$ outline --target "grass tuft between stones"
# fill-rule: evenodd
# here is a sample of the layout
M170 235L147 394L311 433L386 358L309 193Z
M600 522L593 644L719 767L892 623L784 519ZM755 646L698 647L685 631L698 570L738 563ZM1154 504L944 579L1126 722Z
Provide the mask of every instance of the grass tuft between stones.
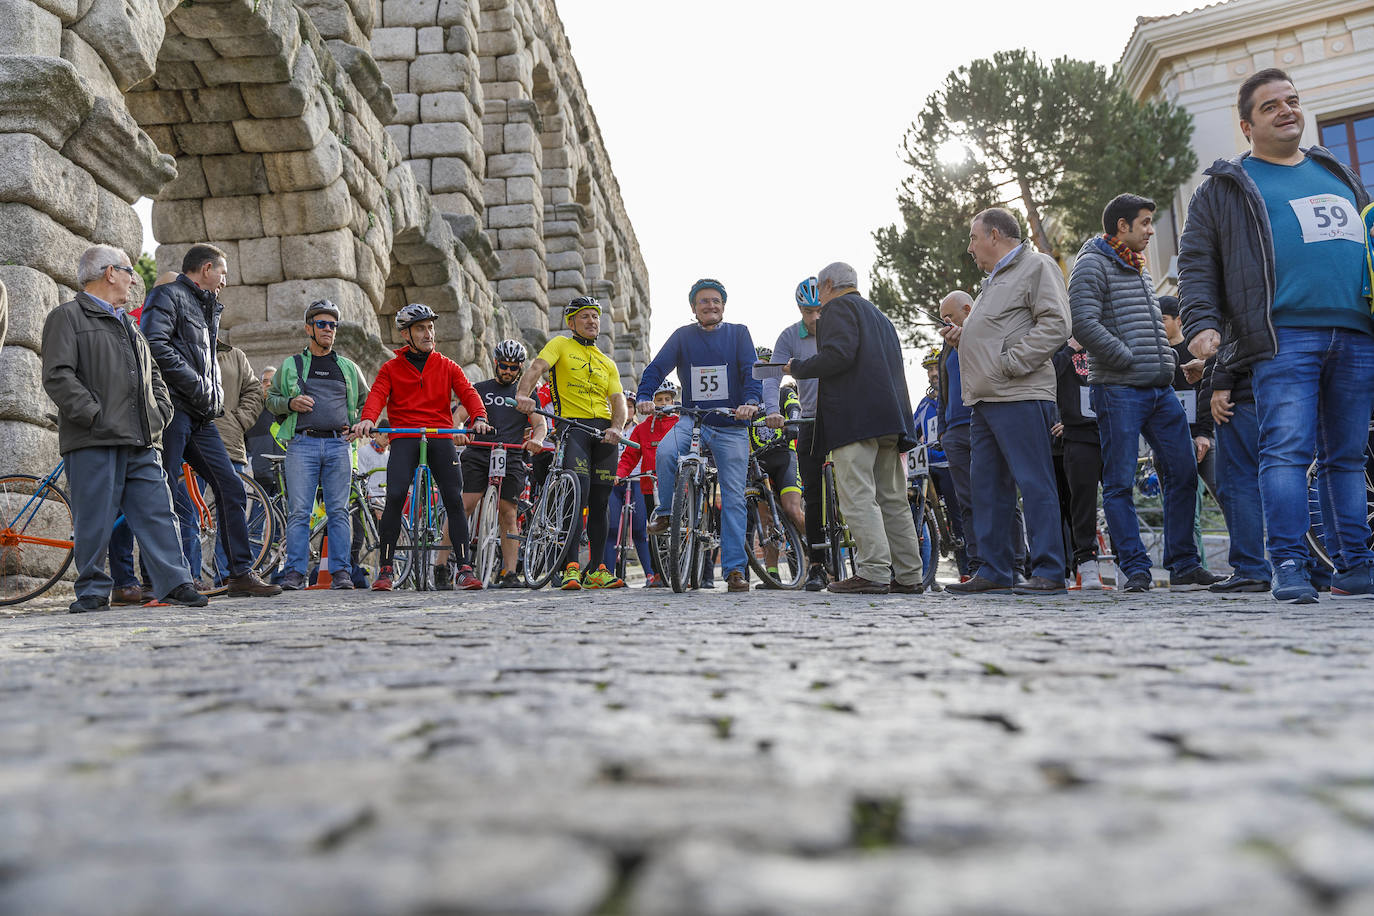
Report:
M896 845L899 839L899 831L904 802L900 796L860 796L855 797L851 806L851 835L853 846L868 850L887 848Z

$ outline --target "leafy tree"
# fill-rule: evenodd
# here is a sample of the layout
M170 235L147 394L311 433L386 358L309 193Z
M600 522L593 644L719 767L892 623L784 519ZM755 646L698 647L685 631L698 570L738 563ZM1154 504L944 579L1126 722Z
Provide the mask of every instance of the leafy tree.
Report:
M1059 256L1062 246L1073 246L1100 229L1100 213L1108 199L1126 190L1166 202L1197 166L1190 146L1191 116L1167 102L1141 103L1130 97L1114 74L1095 64L1061 57L1047 65L1028 50L1016 50L975 61L948 74L940 90L932 94L904 137L905 159L913 170L898 193L903 223L876 230L877 257L873 278L874 301L905 326L910 340L928 338L919 317L952 288L973 291L982 276L966 253L968 224L975 212L988 206L1008 205L1025 216L1030 238L1039 250ZM963 159L949 162L951 151Z
M133 265L142 280L144 289L151 290L156 282L157 273L155 260L149 252L143 252Z

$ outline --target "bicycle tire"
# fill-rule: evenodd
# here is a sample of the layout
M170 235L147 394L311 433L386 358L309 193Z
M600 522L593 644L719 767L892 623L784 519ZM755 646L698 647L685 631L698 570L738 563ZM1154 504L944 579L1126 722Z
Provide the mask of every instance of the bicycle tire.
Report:
M576 476L567 470L551 471L530 516L529 523L522 539L524 559L524 578L527 586L532 589L542 588L556 572L566 566L568 556L576 545L571 535L577 517L581 512L581 494Z
M64 576L71 564L74 550L74 525L69 501L64 491L55 484L34 476L15 474L0 478L0 565L0 607L17 604L42 594Z
M503 535L499 519L499 490L490 484L486 489L474 515L474 521L471 526L477 547L472 558L474 570L484 588L492 586L501 568Z
M751 568L768 587L779 589L798 589L803 584L806 570L805 538L797 529L792 519L776 505L769 505L774 519L770 525L764 526L760 509L765 500L757 495L746 498L746 556ZM778 576L774 576L767 568L766 557L757 556L756 548L761 550L770 542L779 550Z
M679 470L672 503L669 536L669 556L668 569L670 586L675 593L682 593L689 587L696 588L699 584L700 571L696 562L699 546L697 531L701 522L700 509L701 495L699 486L694 476L695 468L684 465Z
M260 484L248 474L239 473L238 477L245 490L245 523L248 528L250 552L250 570L257 572L266 565L273 550L275 519L270 500ZM200 570L191 570L196 579L206 586L199 591L209 597L227 592L227 576L221 581L215 548L218 542L218 514L213 487L207 485L199 492L206 510L197 535L201 552ZM186 487L187 481L184 473L178 477L178 486Z
M826 464L822 469L822 505L827 546L826 564L827 572L833 582L843 580L843 548L844 534L839 514L836 492L836 486L832 467Z
M622 507L617 534L617 541L615 569L615 575L623 581L626 575L627 557L634 548L633 539L633 504ZM650 570L644 570L646 577L650 574Z
M434 548L434 529L431 524L433 520L432 485L428 467L420 464L416 470L411 493L411 531L412 539L410 573L411 585L415 591L430 591L432 558L431 553Z
M1316 482L1317 474L1317 464L1315 460L1309 467L1307 473L1308 497L1310 524L1305 536L1306 543L1318 561L1329 571L1334 571L1335 563L1325 545L1325 521ZM1365 455L1365 468L1367 523L1374 523L1374 478L1371 474L1371 466L1374 462L1374 447L1367 447ZM1372 535L1369 544L1374 545L1374 535Z
M922 573L922 585L927 591L935 584L941 552L941 543L939 519L929 502L922 504L922 522L917 531L923 568Z

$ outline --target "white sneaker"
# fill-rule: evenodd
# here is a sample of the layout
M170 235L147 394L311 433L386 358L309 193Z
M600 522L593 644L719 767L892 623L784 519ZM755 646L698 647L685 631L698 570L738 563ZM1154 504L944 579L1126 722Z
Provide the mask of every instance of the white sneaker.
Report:
M1094 560L1081 563L1078 568L1081 590L1100 590L1104 588L1100 575L1098 562Z

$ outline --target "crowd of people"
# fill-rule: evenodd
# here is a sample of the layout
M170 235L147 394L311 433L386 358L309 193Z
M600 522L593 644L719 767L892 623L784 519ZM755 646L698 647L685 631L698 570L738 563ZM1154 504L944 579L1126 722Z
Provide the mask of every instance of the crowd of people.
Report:
M1228 593L1270 591L1280 601L1314 602L1321 587L1336 597L1374 597L1374 563L1365 503L1365 448L1374 400L1374 339L1364 185L1321 147L1299 148L1304 122L1297 91L1284 72L1264 69L1242 84L1237 105L1250 152L1212 165L1191 201L1179 248L1179 297L1159 296L1145 264L1157 205L1129 192L1105 202L1102 233L1081 246L1067 281L1058 262L1023 239L1016 215L996 206L975 215L967 250L986 276L976 293L954 289L939 304L941 346L924 360L931 388L913 410L896 327L860 293L854 267L833 262L796 287L797 318L770 347L756 347L747 325L724 322L727 290L717 279L699 279L687 293L693 320L672 332L627 396L618 365L597 347L603 309L595 298L576 297L563 309L564 326L532 359L520 341L501 341L492 355L493 377L475 385L438 347L434 310L414 302L393 316L400 346L372 380L334 346L341 310L325 299L304 308L305 347L259 381L218 329L227 258L211 244L191 247L176 276L152 289L137 320L125 311L135 273L123 251L94 245L78 265L82 292L50 314L43 332L43 384L56 405L76 527L76 613L145 598L202 607L195 575L203 568L186 495L169 482L185 460L212 490L219 517L219 564L229 596L273 596L308 584L309 527L322 493L333 587L390 590L408 483L422 457L418 428L464 430L428 437L427 460L447 514L453 559L435 570L439 588L482 589L471 565L467 519L486 487L492 447L509 449L499 498L503 565L494 585L518 588L518 499L549 472L548 436L563 436L564 467L578 477L582 507L569 537L588 540L587 568L574 558L556 580L563 590L623 588L607 537L622 510L636 513L633 539L650 587L663 584L646 539L667 532L679 458L690 449L697 421L719 480L720 567L728 592L749 591L745 489L750 455L782 435L796 436L791 448L771 451L766 470L782 511L806 531L806 590L854 594L921 593L923 555L908 497L905 453L921 448L958 542L956 595L1065 594L1069 580L1088 590L1104 587L1099 561L1098 494L1123 592L1151 590L1153 562L1141 539L1133 493L1142 437L1160 477L1168 586ZM283 445L289 514L285 565L275 585L252 571L240 473L254 462L265 440ZM347 513L351 468L386 461L379 569L360 581ZM828 459L854 546L854 576L830 580L821 517L822 466ZM1208 572L1196 532L1202 483L1217 496L1230 529L1230 577ZM1324 582L1303 538L1310 524L1308 473L1312 464L1334 574ZM132 577L127 535L139 540L146 591Z

